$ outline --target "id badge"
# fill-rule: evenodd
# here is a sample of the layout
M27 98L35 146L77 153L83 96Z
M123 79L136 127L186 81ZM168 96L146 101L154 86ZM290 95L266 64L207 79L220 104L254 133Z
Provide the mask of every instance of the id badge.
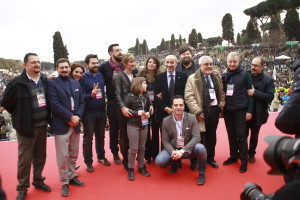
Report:
M214 89L209 89L210 98L212 99L216 99L216 94Z
M38 94L37 93L38 106L40 107L42 107L46 106L46 102L45 95L42 93Z
M73 112L74 108L74 101L73 97L70 97L71 103L71 109Z
M150 101L154 101L154 91L152 90L148 91L147 92L147 93L149 97Z
M142 126L145 126L149 124L148 118L144 117L146 116L141 116Z
M234 85L232 84L227 84L227 87L226 96L232 96L233 94L234 89Z
M101 99L102 97L102 92L100 88L98 89L97 90L96 99Z
M182 137L177 137L177 148L184 148L184 138Z

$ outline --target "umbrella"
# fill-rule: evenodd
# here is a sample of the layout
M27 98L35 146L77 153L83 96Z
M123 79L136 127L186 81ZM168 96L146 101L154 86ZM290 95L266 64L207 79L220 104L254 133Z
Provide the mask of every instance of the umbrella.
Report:
M287 60L292 58L284 55L280 55L282 56L275 57L275 59L280 60Z

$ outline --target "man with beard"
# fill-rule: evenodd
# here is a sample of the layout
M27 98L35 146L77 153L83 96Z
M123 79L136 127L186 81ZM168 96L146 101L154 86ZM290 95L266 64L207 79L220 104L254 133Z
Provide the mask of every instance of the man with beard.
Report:
M110 56L110 59L100 65L99 70L104 76L105 83L106 87L107 107L107 112L110 128L109 126L110 142L110 148L113 155L114 162L120 166L121 162L118 152L119 152L118 141L118 137L119 127L117 117L117 112L118 106L116 101L115 92L115 88L112 82L115 75L123 71L124 67L121 62L122 60L122 51L118 44L111 44L108 48L108 52Z
M250 163L254 163L255 161L256 148L258 143L258 137L261 126L266 123L269 115L268 110L268 104L273 100L275 88L274 84L274 80L263 72L265 61L263 57L256 57L252 60L251 69L252 79L254 88L248 90L248 95L254 97L254 106L253 110L252 117L247 123L247 136L249 136L249 132L251 129L251 133L248 154L248 159Z
M45 178L42 175L46 159L46 149L47 127L48 122L50 122L50 109L47 96L47 91L46 76L40 73L41 67L40 61L38 55L34 53L27 53L24 58L24 70L22 74L14 78L8 83L1 100L1 104L11 115L13 127L16 128L18 144L18 167L17 178L19 183L17 186L18 195L16 200L23 200L27 194L27 189L30 185L29 181L31 168L31 163L33 166L33 180L32 185L34 185L36 189L46 192L50 192L51 188L43 182Z
M48 82L49 93L48 93L50 105L52 110L51 133L55 135L56 158L59 171L60 180L62 184L61 195L65 197L69 195L69 184L78 187L84 186L84 183L77 179L75 173L76 162L78 157L80 134L80 120L84 112L85 105L84 100L79 82L68 77L71 70L69 60L65 58L61 58L57 60L56 69L59 75L56 79L50 80Z
M105 139L104 141L105 135L106 118L105 109L106 105L105 100L105 94L104 87L105 83L103 74L100 72L98 72L99 64L97 55L93 54L88 54L85 59L85 63L88 71L84 73L84 77L80 81L81 86L85 102L85 111L82 120L84 134L83 137L83 153L84 161L86 165L86 171L93 173L94 169L92 165L93 161L92 145L93 143L93 136L95 133L95 144L98 162L106 166L111 166L110 162L105 158L105 152L104 147Z
M230 156L227 160L223 162L223 165L227 165L238 162L237 161L239 157L241 160L240 173L245 173L247 169L248 150L246 128L246 121L248 121L252 118L253 102L253 97L247 95L247 90L252 89L252 80L251 75L241 68L239 64L240 60L239 56L237 52L230 52L227 56L227 71L222 75L225 94L226 94L225 99L224 115L224 119L228 135L229 144L230 150Z
M197 64L193 62L193 53L192 55L193 49L189 46L183 46L179 48L180 62L178 62L176 69L176 71L179 71L184 73L188 76L189 76L197 71L196 70L200 67Z

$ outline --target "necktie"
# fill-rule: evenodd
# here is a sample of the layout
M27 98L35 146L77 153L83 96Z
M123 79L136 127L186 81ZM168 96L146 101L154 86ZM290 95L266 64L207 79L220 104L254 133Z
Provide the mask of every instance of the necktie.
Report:
M174 79L174 75L168 75L171 77L169 87L169 91L170 99L172 99L174 95L175 85Z
M213 88L212 87L210 82L210 78L209 77L205 75L206 82L208 86L209 89Z

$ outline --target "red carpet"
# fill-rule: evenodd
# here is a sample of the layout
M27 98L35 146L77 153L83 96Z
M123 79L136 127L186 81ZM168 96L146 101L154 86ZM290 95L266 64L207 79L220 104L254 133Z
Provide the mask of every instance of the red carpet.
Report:
M269 169L263 158L263 153L268 144L262 138L267 135L281 135L280 131L275 128L274 123L277 113L271 113L267 124L262 127L257 152L257 162L253 164L249 163L247 172L242 175L239 171L240 163L234 164L227 166L223 166L222 162L228 158L229 152L228 141L224 121L221 119L218 129L218 138L216 154L216 159L220 166L219 169L214 169L208 166L206 175L207 183L203 186L196 185L196 181L198 176L197 172L189 170L189 160L183 160L183 168L173 175L168 173L169 168L161 169L153 163L147 166L151 176L146 178L136 172L136 180L132 182L127 180L127 174L121 165L115 165L112 161L112 155L109 149L108 142L108 132L106 135L106 157L112 162L112 166L108 167L99 164L94 161L94 165L95 173L86 173L81 150L77 164L81 166L77 171L79 175L79 179L85 182L86 186L79 188L70 185L70 197L60 197L60 191L61 187L58 174L56 163L54 142L53 138L48 138L47 155L47 160L43 175L46 177L46 183L52 187L51 193L44 193L37 190L31 186L28 191L27 199L30 200L54 200L61 199L84 200L104 199L106 200L115 199L129 200L142 199L153 199L157 200L164 199L176 199L227 200L237 200L246 182L253 182L259 185L263 188L263 192L268 193L273 192L284 184L282 176L271 176L266 174ZM17 168L17 141L11 141L9 142L0 142L0 158L1 162L0 167L0 172L3 187L9 200L15 199L17 194L15 189L17 184L16 174Z

